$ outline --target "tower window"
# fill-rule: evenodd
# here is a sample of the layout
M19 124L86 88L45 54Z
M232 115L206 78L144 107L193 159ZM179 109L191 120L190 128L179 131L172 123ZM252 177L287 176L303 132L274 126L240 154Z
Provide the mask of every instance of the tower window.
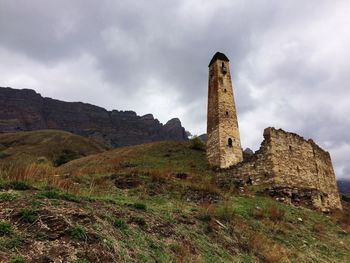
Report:
M227 91L227 89L224 89L225 94Z
M226 67L223 61L222 64L221 70L224 75L225 73L226 75L227 71Z
M228 146L231 147L233 146L233 142L231 138L229 138L228 141Z
M227 117L229 113L228 112L227 110L226 113Z
M292 151L292 146L289 146L289 150Z

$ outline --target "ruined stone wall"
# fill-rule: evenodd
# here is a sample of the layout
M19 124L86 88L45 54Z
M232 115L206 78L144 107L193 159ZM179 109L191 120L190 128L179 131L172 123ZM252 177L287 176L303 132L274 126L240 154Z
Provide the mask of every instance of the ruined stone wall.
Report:
M274 186L278 187L280 193L282 188L289 189L297 188L300 190L290 190L290 196L292 197L293 191L299 195L302 188L308 192L313 206L322 210L329 209L341 209L341 203L337 189L335 176L331 160L330 155L311 140L306 140L297 134L286 132L280 129L268 128L264 132L264 140L259 150L247 160L239 164L232 170L233 176L242 178L247 182L255 184L273 183Z

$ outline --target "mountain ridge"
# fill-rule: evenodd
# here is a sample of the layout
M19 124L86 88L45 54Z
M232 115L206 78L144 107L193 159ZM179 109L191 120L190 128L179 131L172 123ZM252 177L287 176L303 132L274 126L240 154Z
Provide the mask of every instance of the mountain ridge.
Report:
M167 140L176 140L180 141L187 140L186 132L178 118L174 118L163 124L154 118L152 114L147 114L143 116L139 116L133 111L123 111L113 110L109 111L101 107L92 104L81 102L67 102L45 97L33 90L29 89L17 89L0 87L0 132L7 133L7 132L28 131L47 129L56 129L63 130L87 137L91 138L114 147L133 145L154 141Z

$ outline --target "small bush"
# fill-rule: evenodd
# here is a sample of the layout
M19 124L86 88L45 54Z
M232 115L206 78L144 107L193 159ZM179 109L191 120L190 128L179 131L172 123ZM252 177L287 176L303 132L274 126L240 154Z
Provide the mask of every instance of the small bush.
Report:
M29 223L33 223L37 220L38 216L38 212L32 209L28 208L24 208L20 210L18 214L19 218L21 221Z
M25 263L25 261L23 257L21 256L17 256L13 257L10 261L10 263Z
M128 227L124 220L117 218L116 217L113 221L113 226L121 230L126 230Z
M145 204L141 203L135 203L134 202L133 207L139 210L146 210L147 208Z
M350 203L350 196L344 195L342 195L341 198L343 201Z
M77 225L70 227L67 231L67 232L71 238L79 240L86 240L87 236L87 235L86 231L84 227L79 225Z
M10 235L14 232L13 231L11 224L4 222L0 222L0 236L9 235Z
M16 197L16 195L12 193L0 193L0 202L11 201L15 199Z
M0 189L1 189L10 190L8 189L18 190L20 191L27 190L31 189L31 187L28 183L21 181L11 181L7 182L1 182L0 185Z
M8 153L2 151L1 153L0 151L0 159L4 159L12 155Z
M206 145L204 141L199 137L198 136L194 136L190 141L190 148L196 150L204 151L206 147Z
M54 165L57 166L59 166L69 162L73 160L78 158L80 156L77 153L71 150L67 149L64 149L57 157L54 161Z

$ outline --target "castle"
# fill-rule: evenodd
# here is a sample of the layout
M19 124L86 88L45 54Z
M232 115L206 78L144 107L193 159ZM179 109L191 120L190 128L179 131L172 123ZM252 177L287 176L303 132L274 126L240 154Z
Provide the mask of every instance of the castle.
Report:
M331 159L330 154L317 145L314 141L305 139L297 134L286 132L280 129L268 128L264 129L264 139L259 150L252 154L243 157L231 78L229 60L225 54L217 52L213 57L209 64L208 95L207 134L207 160L212 167L227 168L226 172L225 185L238 181L242 184L266 185L266 192L280 200L291 203L304 205L324 211L336 209L342 209Z

